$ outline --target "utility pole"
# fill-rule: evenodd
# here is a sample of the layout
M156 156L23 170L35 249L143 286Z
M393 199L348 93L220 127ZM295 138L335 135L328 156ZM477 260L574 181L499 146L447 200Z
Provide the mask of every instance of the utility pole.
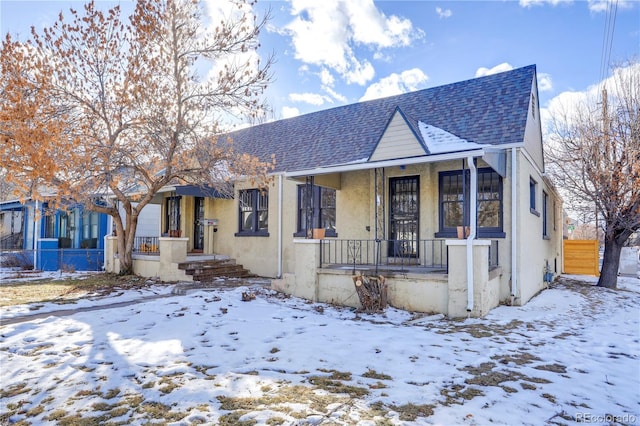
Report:
M608 107L608 100L606 86L603 85L602 94L602 113L603 129L602 134L603 132L604 156L605 160L608 161L610 152L609 139ZM595 188L596 192L595 211L595 224L596 238L599 242L598 208L597 199L599 198L597 193L599 188ZM600 158L596 154L596 158ZM596 170L600 170L599 166Z

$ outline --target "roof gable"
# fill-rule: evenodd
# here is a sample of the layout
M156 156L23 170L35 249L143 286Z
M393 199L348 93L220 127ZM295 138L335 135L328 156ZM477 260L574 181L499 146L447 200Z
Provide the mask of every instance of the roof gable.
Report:
M423 145L418 138L418 136L410 126L407 120L398 107L394 112L377 145L372 155L370 156L369 161L377 161L393 159L404 158L426 155L427 153Z

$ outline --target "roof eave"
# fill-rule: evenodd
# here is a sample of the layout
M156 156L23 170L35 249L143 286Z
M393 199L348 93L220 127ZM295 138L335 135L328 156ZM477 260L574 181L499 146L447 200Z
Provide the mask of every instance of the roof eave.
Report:
M431 155L373 162L351 164L339 166L318 167L318 168L287 172L284 173L285 177L292 178L313 175L318 175L345 172L365 170L387 167L438 162L445 161L462 159L470 157L482 157L485 153L485 148L478 149Z

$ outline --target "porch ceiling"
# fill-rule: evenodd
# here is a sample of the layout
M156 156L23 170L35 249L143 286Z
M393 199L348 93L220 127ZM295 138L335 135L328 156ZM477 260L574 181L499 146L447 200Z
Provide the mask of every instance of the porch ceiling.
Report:
M340 190L341 188L341 173L333 173L325 174L314 176L314 185ZM297 176L296 177L292 177L289 179L302 183L306 183L306 176Z
M506 175L506 154L504 148L497 148L492 146L477 149L447 153L381 161L376 161L370 162L365 160L357 163L345 164L283 173L285 177L293 180L304 181L305 176L315 176L315 183L318 184L319 176L323 176L338 175L343 172L373 169L406 165L433 163L454 160L465 159L469 157L481 158L499 174L504 178ZM335 187L329 184L324 185L325 186ZM512 145L507 148L513 148Z
M352 171L398 166L405 165L430 163L460 159L464 159L470 157L483 157L488 150L485 148L479 149L434 155L429 155L391 160L368 162L363 162L310 169L291 172L286 172L285 175L288 178L301 178L305 176L313 176Z

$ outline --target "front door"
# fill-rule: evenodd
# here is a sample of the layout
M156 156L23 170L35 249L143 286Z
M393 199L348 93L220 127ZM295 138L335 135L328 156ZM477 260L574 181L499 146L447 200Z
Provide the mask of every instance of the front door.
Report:
M202 251L204 247L204 197L195 197L194 210L194 228L193 242L194 246L193 249L198 251Z
M419 202L419 176L410 176L408 177L399 177L390 179L389 200L389 238L390 240L388 252L388 257L400 257L405 258L418 256Z

